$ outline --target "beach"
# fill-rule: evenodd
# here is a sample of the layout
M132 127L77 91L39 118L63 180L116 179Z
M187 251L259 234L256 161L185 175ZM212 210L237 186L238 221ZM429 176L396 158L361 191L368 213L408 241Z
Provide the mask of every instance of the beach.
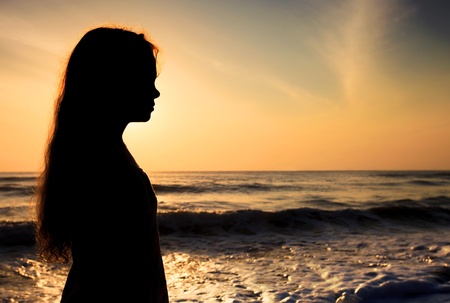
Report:
M159 200L158 218L161 236L161 246L171 302L308 302L363 303L394 302L400 303L435 302L450 302L450 238L450 171L347 171L317 172L157 172L147 171ZM0 179L0 296L3 302L58 302L70 264L62 265L41 263L35 256L33 238L33 218L30 212L30 199L35 183L35 173L1 173Z

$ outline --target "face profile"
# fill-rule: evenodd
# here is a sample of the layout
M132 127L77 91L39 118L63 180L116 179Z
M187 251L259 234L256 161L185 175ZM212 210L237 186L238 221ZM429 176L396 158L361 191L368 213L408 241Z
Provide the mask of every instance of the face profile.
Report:
M65 76L64 93L69 98L62 98L60 106L64 108L70 108L70 112L76 112L90 123L117 123L126 124L132 122L145 122L149 120L155 105L154 101L160 94L155 85L157 74L156 62L158 51L156 47L145 39L143 35L121 29L103 28L97 28L85 34L75 48L69 60Z
M155 106L155 99L161 96L154 83L157 77L156 62L151 52L141 59L146 64L139 64L136 62L130 62L130 70L123 79L123 92L117 95L121 95L122 100L117 101L122 104L119 110L119 115L121 112L124 116L124 119L129 122L147 122L150 118Z

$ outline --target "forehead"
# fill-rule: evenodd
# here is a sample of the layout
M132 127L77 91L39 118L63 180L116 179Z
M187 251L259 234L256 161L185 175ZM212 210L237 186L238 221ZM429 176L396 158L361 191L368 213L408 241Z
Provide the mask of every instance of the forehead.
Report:
M156 59L154 54L152 50L150 48L148 49L140 50L136 52L131 54L128 59L126 65L126 69L131 69L137 71L145 71L156 72Z

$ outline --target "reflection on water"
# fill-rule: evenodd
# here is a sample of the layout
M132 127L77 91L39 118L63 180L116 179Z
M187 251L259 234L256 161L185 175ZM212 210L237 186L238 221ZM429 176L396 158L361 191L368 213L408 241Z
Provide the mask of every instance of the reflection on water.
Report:
M67 275L69 267L68 265L42 263L36 259L33 247L4 247L1 249L2 261L0 264L0 285L4 285L8 287L0 287L2 302L9 302L38 303L42 302L55 303L60 301L61 291Z

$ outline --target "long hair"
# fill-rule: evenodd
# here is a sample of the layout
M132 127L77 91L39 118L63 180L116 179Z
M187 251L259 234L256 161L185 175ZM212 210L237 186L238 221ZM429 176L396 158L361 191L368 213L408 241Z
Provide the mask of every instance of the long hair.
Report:
M147 40L144 34L117 27L99 27L87 32L76 45L69 58L62 80L59 95L56 101L53 120L49 135L44 157L43 169L38 179L38 184L36 194L36 246L38 255L43 261L67 263L71 258L73 202L70 198L70 190L76 177L85 173L84 169L89 166L89 152L82 153L80 161L80 151L86 150L89 142L89 132L93 125L101 125L103 117L108 116L108 110L114 107L114 100L121 98L120 91L114 88L121 86L126 79L132 65L140 62L146 56L153 55L156 63L158 48Z

